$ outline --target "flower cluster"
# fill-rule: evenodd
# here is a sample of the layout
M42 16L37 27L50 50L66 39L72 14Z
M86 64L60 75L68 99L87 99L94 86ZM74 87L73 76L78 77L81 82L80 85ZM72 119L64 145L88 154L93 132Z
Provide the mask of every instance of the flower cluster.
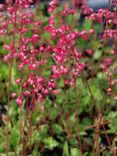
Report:
M102 44L102 41L104 45L105 43L109 44L111 46L111 50L109 55L110 56L106 58L104 57L102 65L102 71L105 72L106 72L106 77L107 77L106 79L108 83L108 86L107 93L111 95L112 93L113 95L112 91L112 86L116 83L116 79L114 78L112 78L113 72L112 72L115 67L113 64L115 57L116 59L117 52L116 48L117 48L116 44L117 42L117 31L116 26L117 24L116 11L107 9L100 9L96 12L94 12L89 15L88 18L95 22L99 23L103 26L101 32L102 33L100 41ZM117 2L114 2L115 8ZM116 96L114 95L113 94L114 98L116 99Z
M50 14L48 21L48 25L44 26L46 25L41 20L36 17L29 7L30 1L20 0L15 2L14 6L7 7L7 15L0 14L0 23L1 21L0 30L0 34L6 37L10 36L10 43L3 46L8 53L3 57L4 62L17 62L18 69L20 73L16 80L16 84L20 86L22 91L20 95L16 99L17 104L21 107L25 100L26 105L32 109L36 108L35 107L35 103L38 102L42 103L44 99L50 95L54 95L59 93L59 80L64 79L64 84L68 86L75 86L76 78L81 75L84 70L86 65L81 61L82 55L82 51L78 48L77 41L80 37L87 42L90 37L95 31L94 29L86 30L79 31L66 22L66 17L70 16L74 16L75 12L73 9L68 9L61 11L59 9L59 0L52 0L49 4L48 10ZM116 22L115 13L105 10L101 10L97 13L92 13L92 9L91 9L83 5L81 9L83 13L87 15L92 14L88 18L101 23L106 19L106 24L111 24L111 20ZM116 30L105 30L102 39L111 38L116 38ZM106 70L112 63L112 59L108 58L110 59L105 59L103 66L103 70L107 71ZM92 49L88 49L87 53L92 56ZM15 95L13 92L13 97ZM47 71L47 74L44 73Z
M60 13L57 9L59 5L58 1L56 0L51 1L48 8L50 15L48 21L48 25L45 27L42 21L36 18L35 16L29 8L26 11L23 5L24 3L27 8L30 1L21 0L23 1L16 1L15 5L7 8L7 12L8 16L1 15L1 21L0 34L5 36L10 36L12 41L8 44L4 45L4 47L8 53L3 57L4 62L11 62L16 60L20 74L16 79L16 84L20 86L23 92L16 98L16 103L21 107L25 100L26 105L32 109L34 109L36 102L42 102L49 94L54 95L59 93L59 85L56 83L62 78L64 78L65 85L74 86L76 77L80 75L83 71L86 65L79 60L82 58L82 53L78 48L76 44L78 38L80 37L87 41L89 36L94 32L92 31L83 31L79 32L71 27L68 23L67 25L65 18L70 15L74 16L75 12L71 9L64 10ZM50 36L48 40L44 35L44 32ZM50 73L44 76L44 74L46 70ZM61 20L57 25L57 18ZM13 93L13 97L17 97L15 93ZM30 32L29 36L27 34Z
M107 78L106 79L108 83L108 87L107 91L108 95L111 95L116 101L117 99L116 87L117 85L117 76L116 78L117 72L117 66L113 65L112 65L106 70L106 74Z

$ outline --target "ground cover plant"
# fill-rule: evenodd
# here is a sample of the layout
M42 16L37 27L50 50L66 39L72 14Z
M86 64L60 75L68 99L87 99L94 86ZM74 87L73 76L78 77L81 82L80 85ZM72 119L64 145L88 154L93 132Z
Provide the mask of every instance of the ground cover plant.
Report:
M113 10L105 9L100 9L96 12L89 8L83 3L77 4L77 9L61 5L58 0L52 0L46 7L43 3L35 9L30 8L31 0L16 0L14 4L10 0L6 6L1 5L0 20L0 76L0 156L74 156L97 156L101 155L108 156L117 156L117 68L117 12L116 8L117 2L114 1L115 6ZM83 22L81 18L83 16Z

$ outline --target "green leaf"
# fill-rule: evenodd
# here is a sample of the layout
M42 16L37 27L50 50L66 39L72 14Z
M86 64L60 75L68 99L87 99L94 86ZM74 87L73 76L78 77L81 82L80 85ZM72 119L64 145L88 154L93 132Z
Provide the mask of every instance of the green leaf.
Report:
M36 149L33 153L33 156L41 156L41 155Z
M51 150L55 148L57 146L58 146L59 143L54 139L52 137L48 137L43 140L43 141L45 145L45 148L51 149Z
M92 21L88 19L89 20L85 20L83 25L83 29L88 30L90 30L92 25Z
M108 119L113 120L116 118L117 120L117 112L113 112L113 111L109 113L108 118Z
M0 64L0 79L4 79L8 76L9 72L9 70L8 66L4 65L1 63Z
M5 152L5 148L6 140L5 130L0 128L0 154Z
M58 113L58 112L55 108L51 108L51 112L50 116L52 120L56 118Z
M76 120L75 113L70 116L70 120L71 120L73 126L76 122Z
M117 119L115 120L114 120L109 124L110 130L107 131L111 133L117 134Z
M35 142L37 144L43 140L44 139L48 137L48 133L47 135L48 131L48 125L45 124L40 127L40 131L38 132L37 130L33 130L33 136L32 139L33 137L33 142Z
M71 148L70 152L71 150L71 156L81 156L81 154L80 150L79 150L76 148Z
M69 146L77 146L78 144L78 140L76 139L76 135L72 135L72 136L69 140L68 142Z
M6 154L4 153L0 153L0 156L6 156Z
M14 152L9 152L9 156L14 156Z
M55 133L57 134L61 134L63 131L62 127L61 126L57 124L53 124L52 127Z
M63 152L62 156L70 156L69 153L69 149L68 144L69 143L65 142L63 148Z
M11 129L11 133L10 138L9 140L10 144L13 148L16 147L17 144L19 140L20 136L20 132L18 127L13 127L15 128Z
M102 51L100 50L96 50L93 56L94 59L98 60L102 55Z
M96 50L100 48L101 46L101 45L98 40L91 40L90 47L91 45L92 49Z
M100 98L101 92L100 94L99 83L100 81L97 79L91 79L93 80L89 80L89 84L92 92L95 98L98 99Z

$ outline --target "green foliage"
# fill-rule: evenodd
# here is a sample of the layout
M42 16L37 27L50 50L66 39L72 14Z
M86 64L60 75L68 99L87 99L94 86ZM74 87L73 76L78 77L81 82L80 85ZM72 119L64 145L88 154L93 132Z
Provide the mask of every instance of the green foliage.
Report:
M62 132L63 134L63 130L61 126L62 125L57 124L53 124L52 127L53 130L55 134L60 135Z
M102 51L100 50L96 50L93 56L93 58L97 60L101 58L102 54Z
M80 150L79 150L76 148L72 148L70 149L71 153L71 156L81 156L81 154Z
M43 141L45 145L45 148L52 150L53 149L58 145L58 142L54 139L52 137L48 137L43 140Z
M116 145L117 125L117 121L116 102L109 96L107 96L106 91L108 87L107 81L105 79L105 75L102 73L100 61L105 55L109 57L110 49L112 49L108 46L104 48L102 43L95 37L95 33L88 41L78 38L77 46L84 56L82 61L85 62L87 67L81 77L76 77L76 87L66 87L64 84L64 78L61 78L57 83L60 88L60 94L52 99L51 95L44 99L43 105L45 110L42 113L40 107L40 103L37 102L36 105L35 110L28 114L26 119L25 115L27 112L25 107L19 108L16 104L15 100L10 97L9 122L8 129L9 127L9 156L13 156L15 152L17 156L21 155L23 141L24 141L25 149L27 156L49 156L49 154L52 156L93 156L96 154L93 152L94 148L95 137L99 125L99 134L98 138L99 143L100 153L107 156L111 155L108 139L109 139L113 149ZM6 117L8 98L8 87L9 67L9 63L4 63L0 60L0 104L0 156L5 156L6 138ZM18 87L15 83L15 79L21 74L25 74L27 76L28 72L26 68L26 73L18 73L16 62L14 60L13 65L11 83L12 87L10 89L11 93L16 92L18 96L22 89L20 85ZM73 27L78 25L77 29L80 30L90 30L92 27L92 22L86 19L81 27L75 22L78 16L77 16L71 16L66 17L66 22ZM53 61L50 57L49 64L44 66L45 71L42 71L42 75L47 79L51 74L50 70ZM41 4L41 13L39 19L43 21L43 25L47 25L48 15L44 16L44 11L45 7L44 4ZM48 32L43 32L43 39L46 38L47 42L54 46L56 41L52 40ZM86 56L86 49L90 49L91 47L94 51L93 56ZM101 113L102 119L98 126L99 117L95 109L95 104ZM1 59L7 51L3 50L2 44L0 46L0 53ZM97 33L100 32L101 27L98 23L93 25L97 31ZM25 35L27 37L31 37L32 32L28 31ZM56 19L56 27L59 23L59 19ZM4 42L3 38L0 38L0 42ZM115 78L117 77L116 73L112 74ZM116 93L116 84L113 89ZM92 98L92 94L94 98L95 103ZM87 79L85 81L84 75ZM25 106L25 100L23 104ZM30 117L32 112L32 118ZM7 42L9 43L9 39ZM24 138L22 138L24 134Z
M69 151L69 149L67 141L64 143L63 149L63 153L62 156L70 156Z
M92 21L88 19L86 19L83 24L83 27L82 28L86 30L90 30L92 26Z

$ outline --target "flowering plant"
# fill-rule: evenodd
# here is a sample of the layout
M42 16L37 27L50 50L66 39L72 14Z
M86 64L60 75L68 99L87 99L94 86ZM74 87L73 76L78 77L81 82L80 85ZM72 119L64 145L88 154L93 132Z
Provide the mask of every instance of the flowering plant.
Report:
M57 154L57 150L67 156L76 154L82 155L83 154L88 155L85 147L86 145L90 153L98 155L102 152L107 153L107 150L100 145L104 145L103 136L107 145L110 153L115 154L115 148L114 143L115 135L112 141L108 134L110 131L114 136L117 127L114 125L113 116L117 117L116 113L106 107L112 102L115 110L115 101L117 100L116 87L117 82L116 75L116 60L117 56L116 47L116 23L116 11L110 11L107 9L100 9L96 13L81 2L78 12L74 9L61 7L58 0L52 0L48 6L48 13L46 18L38 9L39 15L30 8L31 0L16 0L12 6L12 1L9 1L7 6L3 6L7 10L4 12L0 12L0 32L1 38L5 39L1 47L4 53L2 56L2 64L9 66L9 72L3 86L3 92L0 97L0 99L4 99L3 94L6 86L7 90L7 113L2 114L2 119L6 129L5 149L3 144L0 150L2 154L6 152L7 156L10 154L21 155L25 156L29 154L36 155L46 155L46 149L50 150L53 154ZM77 19L80 14L85 18L84 23L78 23ZM90 133L90 129L92 130L94 127L94 131ZM14 135L17 137L12 141ZM61 145L65 147L61 150ZM87 113L89 117L86 118ZM1 130L3 134L5 132ZM89 144L87 139L89 139Z

